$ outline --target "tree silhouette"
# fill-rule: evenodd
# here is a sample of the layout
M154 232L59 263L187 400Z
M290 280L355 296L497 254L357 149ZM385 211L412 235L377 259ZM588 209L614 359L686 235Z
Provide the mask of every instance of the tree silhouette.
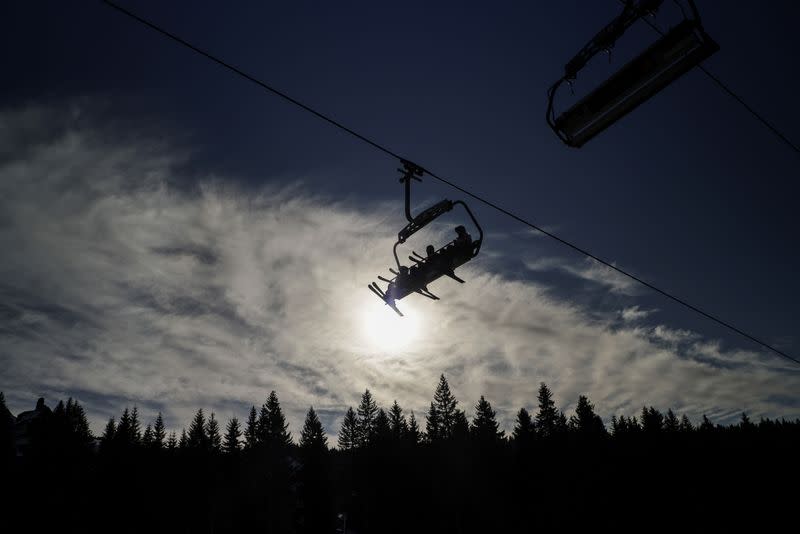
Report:
M442 426L438 411L434 403L431 402L426 421L426 435L428 442L434 443L442 438Z
M463 423L466 419L461 420L461 417L457 415L458 411L457 406L457 400L451 392L448 382L442 373L434 395L432 406L435 407L435 422L433 436L429 431L429 436L432 440L439 439L447 439L452 437L456 423ZM459 429L463 431L463 424ZM429 413L429 417L433 414Z
M409 418L408 429L406 436L408 442L415 446L422 442L423 437L413 411L412 411Z
M343 420L338 437L338 448L345 451L352 450L359 446L360 441L359 436L359 423L355 412L352 407L348 407L347 411Z
M535 427L531 415L523 406L517 414L514 428L512 432L512 437L514 441L518 443L523 447L528 446L533 440L535 433Z
M240 449L240 439L242 435L239 422L237 418L233 416L229 421L226 427L226 431L223 444L223 449L226 454L236 454Z
M110 417L106 425L103 433L101 437L101 450L106 451L110 450L112 446L115 441L115 437L117 429L114 417Z
M209 441L206 428L206 421L202 407L196 413L190 425L188 433L186 445L189 449L201 451L207 450L209 446Z
M555 435L559 417L559 413L556 409L552 393L545 383L541 382L537 397L539 409L536 418L536 428L539 435L543 437L550 437Z
M178 442L175 431L171 431L168 438L166 443L166 447L169 451L173 451L177 449L178 445Z
M686 414L682 414L681 421L679 427L679 431L683 433L690 433L694 431L694 427L689 419Z
M182 429L182 430L180 439L178 443L178 448L182 450L188 449L189 445L189 440L185 428Z
M267 419L266 442L269 446L276 447L283 447L291 445L292 442L291 435L288 431L288 422L287 424L276 393L273 389L270 394L265 405L267 409Z
M153 432L152 428L150 424L148 424L142 436L142 445L148 449L152 447L153 443Z
M208 441L208 446L211 451L217 453L222 451L222 439L219 427L218 421L216 420L214 412L212 412L206 424L206 433Z
M153 427L153 437L152 444L153 448L157 450L161 450L164 446L165 439L166 437L166 433L162 415L159 411Z
M569 426L575 431L585 438L591 439L594 438L606 436L606 430L601 418L595 412L595 407L586 396L580 394L575 413L570 419Z
M669 434L676 434L678 431L680 426L680 422L676 415L672 409L668 409L666 416L664 418L663 426L663 430Z
M380 408L375 418L372 438L370 443L385 444L392 438L392 433L389 418L383 408Z
M389 413L389 423L392 435L395 440L399 440L404 438L408 431L408 425L401 408L395 399Z
M313 408L314 407L310 407L307 413L299 442L299 446L303 449L309 451L322 452L327 450L327 440L321 422Z
M132 445L139 445L141 441L141 428L139 420L138 411L138 407L134 406L133 410L131 411L130 418L130 427L129 434Z
M259 431L258 418L255 406L252 405L248 418L244 435L245 437L245 443L244 448L247 450L251 450L255 448L259 441Z
M496 414L491 405L483 395L475 406L476 414L470 427L471 436L478 442L486 444L493 444L498 442L504 438L504 431L500 430L496 418Z
M368 388L362 395L360 403L357 409L358 421L358 446L365 447L370 443L374 431L375 419L378 413L378 408Z
M648 435L654 435L659 433L663 430L664 416L652 406L648 408L646 407L642 407L641 418L641 423L643 431Z

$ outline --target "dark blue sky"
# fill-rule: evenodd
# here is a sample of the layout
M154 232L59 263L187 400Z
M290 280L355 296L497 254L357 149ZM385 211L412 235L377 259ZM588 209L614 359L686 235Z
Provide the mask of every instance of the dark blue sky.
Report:
M796 312L799 291L796 210L798 157L699 72L693 71L579 151L562 146L544 123L545 93L568 59L620 9L614 0L589 2L439 3L292 3L124 2L133 10L331 116L466 187L714 313L795 355L800 354L800 321ZM391 159L96 2L25 2L2 7L4 83L0 89L0 106L6 109L37 103L89 102L121 138L142 129L192 148L191 166L199 173L231 176L248 185L303 179L309 190L363 205L402 197ZM800 10L796 2L730 3L698 2L707 30L722 47L705 65L798 142L800 115L795 98L800 89L795 67L798 49L795 26ZM518 235L520 225L472 202L487 231L508 236L485 244L511 258L531 259L537 254L571 256L571 251ZM746 347L752 346L658 297L642 296L642 305L662 309L662 320ZM636 28L620 42L610 69L601 57L575 88L584 91L654 37L648 28ZM459 195L428 179L422 197ZM522 273L512 259L497 268ZM659 23L676 21L671 5ZM579 288L563 288L580 299Z

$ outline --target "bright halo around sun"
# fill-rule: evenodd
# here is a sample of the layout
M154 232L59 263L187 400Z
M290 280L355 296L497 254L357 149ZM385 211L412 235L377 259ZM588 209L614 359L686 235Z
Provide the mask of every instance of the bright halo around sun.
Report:
M362 325L364 337L375 350L386 352L400 351L409 347L416 341L419 335L420 325L418 313L403 301L403 311L405 317L401 317L386 305L370 305L364 307Z

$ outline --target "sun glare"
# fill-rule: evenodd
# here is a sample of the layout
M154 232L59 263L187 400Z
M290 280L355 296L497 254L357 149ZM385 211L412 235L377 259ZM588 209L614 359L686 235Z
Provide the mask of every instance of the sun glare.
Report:
M419 334L419 324L418 313L404 302L403 312L405 316L401 317L387 306L376 303L364 307L362 326L365 337L376 350L387 351L401 350L411 345L417 338Z

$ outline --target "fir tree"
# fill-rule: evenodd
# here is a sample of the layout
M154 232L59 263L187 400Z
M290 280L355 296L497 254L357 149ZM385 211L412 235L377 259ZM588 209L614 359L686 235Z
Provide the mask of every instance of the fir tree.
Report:
M196 412L196 413L190 425L187 438L187 447L196 450L207 450L209 443L206 427L206 420L202 408Z
M680 421L672 410L668 409L663 425L664 431L670 434L674 434L678 432L680 425Z
M101 437L101 450L109 450L114 442L117 429L114 417L110 417L106 425L102 436Z
M553 399L552 393L545 383L541 382L538 394L538 401L539 409L536 418L536 426L538 434L544 437L549 437L555 435L558 422L559 414L555 407Z
M477 441L481 443L488 444L496 443L504 438L504 431L500 430L496 418L496 414L491 405L482 395L475 407L476 413L471 425L470 430L471 436Z
M131 442L134 446L140 444L141 440L141 429L138 414L138 409L135 405L131 412L130 417L130 429L129 433Z
M152 445L154 449L159 450L163 448L165 443L166 433L162 415L160 411L156 418L153 428L153 436Z
M148 449L152 447L153 443L153 432L152 428L150 424L148 424L142 436L142 440L141 442L144 447Z
M378 413L377 405L368 389L367 388L362 396L361 401L357 409L359 428L359 446L364 447L370 443L374 431L375 419Z
M426 421L426 435L428 442L433 443L441 439L442 437L442 427L438 411L434 403L431 402Z
M408 429L406 436L408 442L415 446L421 442L423 437L422 435L414 414L412 410L409 418Z
M114 439L115 443L122 448L126 448L132 445L133 441L131 435L131 419L129 409L126 407L123 412L117 425L114 435Z
M371 439L371 443L385 444L391 439L392 435L389 419L385 411L380 407L374 421L373 435Z
M269 440L269 409L267 405L268 399L262 404L259 414L256 426L257 445L266 445Z
M709 432L715 429L714 424L709 420L705 414L702 417L702 421L700 426L699 429L700 430L704 432Z
M268 414L267 417L267 431L266 436L267 442L270 446L283 447L291 445L292 442L291 435L288 431L288 422L287 424L276 393L273 389L268 398L266 404Z
M169 451L173 451L177 449L178 445L178 442L175 431L171 431L167 440L166 445L166 446Z
M84 447L90 443L93 439L89 426L85 411L78 401L69 398L65 410L66 419L71 436L75 444L80 447Z
M457 409L454 416L453 425L450 434L450 439L452 439L464 441L470 436L470 426L464 410Z
M595 413L593 405L585 395L580 395L578 401L575 414L570 419L569 426L580 435L585 438L599 437L605 435L606 431L601 418Z
M314 407L310 407L307 413L301 435L299 445L303 450L310 452L322 452L327 451L327 440L321 422L313 408Z
M438 425L437 434L440 439L447 439L451 437L458 417L457 400L451 392L449 385L444 375L442 373L434 395L433 403L436 409L436 414L438 418ZM460 424L464 421L458 421Z
M681 421L679 427L679 431L683 433L690 433L694 431L694 427L689 419L686 414L682 414Z
M223 450L228 454L236 454L240 449L240 439L242 435L238 419L234 417L227 423L223 446ZM253 414L255 411L253 408Z
M206 433L208 441L208 446L211 451L216 453L222 451L222 441L218 421L216 420L214 412L212 412L206 424Z
M179 449L184 450L188 448L189 444L188 436L187 435L185 427L184 429L183 427L180 439L178 443L178 447Z
M646 407L642 407L641 418L641 424L644 432L649 435L654 435L659 433L663 430L664 416L652 406L648 408Z
M360 443L359 434L359 426L356 414L352 407L348 407L348 409L343 420L338 437L338 449L345 451L352 450L358 447Z
M395 400L390 410L389 417L389 422L393 438L396 440L402 439L408 431L408 425L400 407L396 400Z
M516 419L515 426L512 432L512 436L513 440L523 446L527 445L532 441L535 434L535 427L533 421L529 412L524 407L519 410Z
M255 406L252 406L248 418L244 435L245 437L245 449L248 450L255 448L258 443L259 434L258 431L259 427L257 414Z

